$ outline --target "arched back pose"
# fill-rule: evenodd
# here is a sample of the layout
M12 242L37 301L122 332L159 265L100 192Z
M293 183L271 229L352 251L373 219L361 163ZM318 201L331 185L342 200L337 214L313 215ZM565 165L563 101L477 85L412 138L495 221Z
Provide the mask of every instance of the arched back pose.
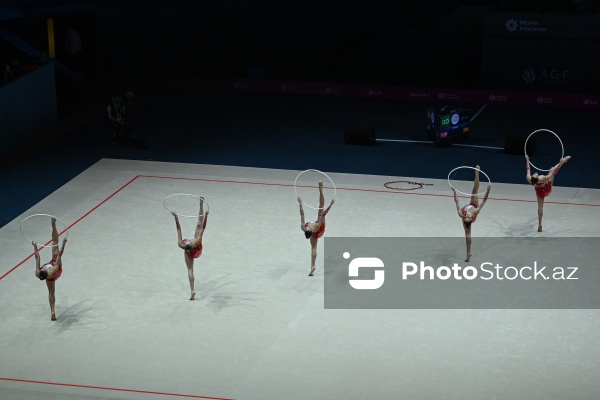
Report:
M193 272L194 259L199 258L203 250L202 239L206 226L208 214L208 211L204 212L204 198L200 196L200 210L194 236L188 239L182 239L181 229L177 214L173 210L171 213L175 219L178 238L178 246L184 250L184 258L186 266L188 270L188 275L191 292L190 300L194 300L196 294L194 288L194 280L195 280Z
M325 210L324 207L325 201L323 193L323 182L319 180L319 204L318 217L315 222L305 222L304 212L301 199L299 196L298 198L301 220L301 229L304 233L306 238L310 239L311 249L311 267L309 276L313 276L316 268L317 247L318 239L322 237L325 231L325 217L336 200L332 199L330 204Z
M56 218L52 217L51 221L52 229L52 241L53 245L52 250L52 258L50 262L41 265L37 243L31 242L34 248L35 262L36 260L35 275L41 280L45 280L48 288L51 313L51 320L56 321L55 306L55 282L62 274L62 256L67 240L68 239L63 239L62 245L59 250L58 233L56 227Z
M526 162L526 171L527 173L526 178L529 183L533 185L535 190L538 204L538 232L542 232L542 224L544 200L551 192L554 178L563 164L567 162L572 157L568 156L560 159L558 164L551 168L547 176L540 175L536 172L531 176L530 169L529 157L525 154Z
M481 211L488 198L489 193L491 189L491 183L487 189L483 200L480 205L478 196L479 190L479 166L476 166L474 184L469 204L461 208L458 199L456 189L452 187L458 215L461 218L466 238L466 247L467 253L465 261L466 262L470 261L471 253L471 226L473 222L475 222L478 215Z

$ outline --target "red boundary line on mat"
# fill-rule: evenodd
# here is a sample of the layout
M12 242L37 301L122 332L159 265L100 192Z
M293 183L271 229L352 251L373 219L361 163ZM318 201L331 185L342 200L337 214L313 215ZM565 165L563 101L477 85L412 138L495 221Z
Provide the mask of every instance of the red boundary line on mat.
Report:
M289 187L293 187L293 184L270 183L264 182L242 181L218 179L179 177L160 176L150 175L137 175L93 208L67 227L66 230L71 228L108 201L132 183L139 178L145 178L198 181L224 183L244 184L270 186ZM387 190L348 188L336 188L340 190L379 193L385 193L399 195L409 195L433 197L454 197L446 194L433 194L409 192L403 192ZM573 203L567 202L560 202L546 201L546 204L556 204L578 206L583 206L598 207L600 204ZM538 200L523 200L489 197L488 200L535 203ZM0 281L32 257L34 253L31 254L0 277ZM459 196L457 197L470 198L467 196Z
M269 186L293 187L293 184L283 184L260 182L240 181L216 179L175 177L146 175L137 175L110 195L105 199L74 222L69 225L66 230L71 228L111 199L139 178L171 179L176 180L188 180L209 182L226 183L247 184ZM33 383L38 384L80 388L115 391L180 397L215 400L232 400L232 399L213 397L194 395L147 391L143 390L112 388L98 386L50 382L0 377L0 381L8 381L24 383ZM431 194L403 192L384 190L368 189L346 188L336 188L340 190L391 194L402 195L411 195L435 197L454 197L446 194ZM0 281L32 257L33 252L29 256L0 277ZM582 206L600 206L600 204L568 203L566 202L546 202L549 204L558 204ZM537 202L533 200L520 200L500 198L488 198L492 200L519 202Z
M162 179L188 180L223 183L250 184L255 185L293 187L293 184L282 184L261 182L241 181L214 179L198 178L178 177L158 176L150 175L139 175L139 177ZM435 194L403 192L386 190L349 188L345 188L335 187L339 190L354 191L366 192L385 193L401 195L410 195L436 197L453 197L453 195L445 194ZM600 204L577 203L552 201L545 201L545 204L556 204L580 206L600 207ZM522 202L537 203L537 200L520 200L514 199L489 197L488 200L492 200L516 202ZM470 196L457 196L459 197L470 198ZM301 186L304 187L312 187L310 186Z
M63 230L60 234L64 233L64 231L69 229L75 225L94 211L113 197L134 181L141 175L138 175L132 179L105 199L100 203L82 216ZM32 257L35 253L32 253L22 261L7 272L4 275L0 276L0 281Z
M23 383L31 383L36 384L57 386L81 388L102 390L123 392L148 394L168 396L200 399L217 400L233 400L233 399L205 396L185 394L174 393L142 390L117 388L105 387L99 386L85 385L50 382L30 380L11 378L4 378L0 377L0 381L9 381Z

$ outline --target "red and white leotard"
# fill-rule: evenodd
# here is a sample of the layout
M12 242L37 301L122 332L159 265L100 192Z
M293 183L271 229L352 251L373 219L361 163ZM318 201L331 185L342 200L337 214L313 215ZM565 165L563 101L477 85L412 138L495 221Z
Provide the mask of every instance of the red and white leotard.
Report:
M533 187L535 190L535 194L539 197L547 197L551 192L552 194L552 181L547 181L543 183L536 183Z
M551 181L543 184L538 184L534 185L534 188L537 196L543 198L547 197L552 191L552 183Z
M461 208L461 212L464 219L472 209L479 207L475 204L471 203ZM475 222L477 217L476 214L474 217L472 214L472 222Z
M61 264L56 272L53 276L46 279L47 281L52 282L56 281L62 274L62 264ZM56 265L56 260L53 260L48 263L44 264L41 268L41 270L43 270L47 271L52 268Z
M538 181L534 186L535 191L537 196L543 198L547 197L552 191L553 179L550 178L556 176L556 175L560 169L560 166L551 171L548 177L541 179L545 182Z
M192 258L199 258L202 252L203 248L202 243L201 243L196 247L192 249L192 250L188 252L186 251L189 257ZM183 242L184 246L188 244L190 242L188 239L184 239Z
M321 225L317 231L313 233L311 237L313 237L317 239L322 237L324 235L325 231L325 221L323 218L323 223L322 221ZM310 224L310 223L305 223L305 228L308 228Z

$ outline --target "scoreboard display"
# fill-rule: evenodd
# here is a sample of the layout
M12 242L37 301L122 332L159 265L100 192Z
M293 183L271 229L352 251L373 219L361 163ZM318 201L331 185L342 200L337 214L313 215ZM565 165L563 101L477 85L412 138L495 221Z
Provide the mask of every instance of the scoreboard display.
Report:
M452 143L467 140L470 129L470 110L465 108L451 109L447 106L443 106L438 110L434 107L428 107L427 112L427 129L429 138L437 143L446 142Z

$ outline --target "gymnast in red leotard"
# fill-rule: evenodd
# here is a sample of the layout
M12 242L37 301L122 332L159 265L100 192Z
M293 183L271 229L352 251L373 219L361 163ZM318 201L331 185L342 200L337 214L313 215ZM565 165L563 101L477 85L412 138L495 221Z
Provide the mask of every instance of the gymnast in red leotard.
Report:
M304 212L301 198L298 197L299 206L301 218L301 229L304 233L306 238L310 239L311 249L311 268L309 276L313 276L316 268L317 247L318 239L324 235L325 229L325 217L336 200L332 199L330 204L325 210L324 207L323 182L319 181L319 194L320 192L319 202L318 219L314 222L305 222Z
M45 280L46 282L49 293L49 300L51 312L51 320L56 321L55 306L55 282L62 274L62 256L67 241L66 237L63 241L61 247L59 250L58 233L56 227L56 218L52 217L51 221L52 231L52 240L53 244L52 251L52 260L41 266L37 243L33 242L34 252L36 265L35 274L40 280Z
M482 209L488 198L489 193L491 189L491 185L489 184L481 205L479 205L478 192L479 194L479 166L476 166L474 184L471 197L469 204L461 208L458 199L456 189L452 187L453 192L458 215L461 218L466 238L467 255L465 261L468 262L471 256L471 224L476 221L477 216Z
M544 200L552 191L552 189L554 178L563 164L567 162L571 157L569 156L562 158L558 164L551 168L547 176L539 175L536 171L532 176L530 172L530 164L528 156L525 154L526 162L526 169L527 173L526 178L529 183L533 185L535 190L538 204L538 232L542 232L542 224Z
M188 272L188 276L191 292L190 300L194 300L196 294L194 288L194 282L195 280L193 272L194 259L199 258L203 250L202 239L205 228L209 211L204 212L204 198L200 196L200 210L194 236L188 239L182 239L181 229L177 214L173 211L171 212L175 219L178 236L178 246L184 250L184 258Z

